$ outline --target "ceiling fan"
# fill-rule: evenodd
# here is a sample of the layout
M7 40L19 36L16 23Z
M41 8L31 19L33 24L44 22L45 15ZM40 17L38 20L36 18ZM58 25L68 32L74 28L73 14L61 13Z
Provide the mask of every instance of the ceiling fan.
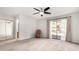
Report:
M42 16L45 14L52 14L50 12L46 12L51 8L49 7L44 8L46 9L40 8L40 10L36 8L32 8L37 11L39 12L33 13L35 15L36 14L40 14Z

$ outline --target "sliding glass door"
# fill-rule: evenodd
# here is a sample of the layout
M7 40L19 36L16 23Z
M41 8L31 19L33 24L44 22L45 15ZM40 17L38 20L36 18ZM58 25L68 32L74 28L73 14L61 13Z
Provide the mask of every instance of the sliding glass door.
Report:
M57 32L56 34L57 30L56 27L56 23L57 25L56 20L52 20L54 21L49 21L49 30L50 28L49 33L49 38L50 38L56 39L57 37L56 36Z
M59 39L64 40L66 39L66 30L67 26L66 28L67 24L67 18L62 18L64 19L51 20L49 22L49 38L54 39L58 39L61 40Z

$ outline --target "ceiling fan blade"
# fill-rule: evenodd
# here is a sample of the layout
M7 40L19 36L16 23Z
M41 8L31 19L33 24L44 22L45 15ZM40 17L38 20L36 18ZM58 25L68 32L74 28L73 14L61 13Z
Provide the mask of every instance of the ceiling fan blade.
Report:
M52 14L49 12L43 12L46 14Z
M40 10L36 8L32 8L36 10L36 11L40 11Z
M49 7L48 7L43 10L46 11L51 8Z
M36 15L34 14L39 14L39 12L35 13L32 14Z
M40 8L41 11L44 9Z

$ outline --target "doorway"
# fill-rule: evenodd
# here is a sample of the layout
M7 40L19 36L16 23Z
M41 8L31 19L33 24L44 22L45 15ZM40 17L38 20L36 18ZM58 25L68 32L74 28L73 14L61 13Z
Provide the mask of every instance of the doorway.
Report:
M14 24L13 26L13 21L9 20L0 19L0 40L13 39L13 28Z
M67 18L60 18L62 19L50 20L49 23L49 38L52 39L64 40L65 41L66 40L66 36L67 26Z

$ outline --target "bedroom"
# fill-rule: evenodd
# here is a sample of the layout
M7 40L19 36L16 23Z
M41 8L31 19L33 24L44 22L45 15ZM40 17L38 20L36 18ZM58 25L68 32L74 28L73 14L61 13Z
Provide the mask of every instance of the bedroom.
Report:
M48 8L50 9L45 12L50 12L51 14L40 13L43 12L43 11L38 12L36 9L41 10L43 10L48 7L0 7L0 29L1 27L0 32L0 50L3 51L19 51L17 50L26 51L67 51L78 50L79 52L79 35L78 37L79 33L79 27L78 29L79 22L78 24L79 20L78 20L79 18L79 8L77 7L50 7ZM40 38L35 38L35 36L36 30L40 30L41 31L41 35ZM50 25L51 21L55 23L52 25ZM34 14L34 13L38 13L39 14ZM51 26L53 26L54 25L53 29ZM61 21L64 20L66 21ZM61 26L62 25L64 26ZM54 29L56 30L53 30ZM54 34L56 35L53 35Z

